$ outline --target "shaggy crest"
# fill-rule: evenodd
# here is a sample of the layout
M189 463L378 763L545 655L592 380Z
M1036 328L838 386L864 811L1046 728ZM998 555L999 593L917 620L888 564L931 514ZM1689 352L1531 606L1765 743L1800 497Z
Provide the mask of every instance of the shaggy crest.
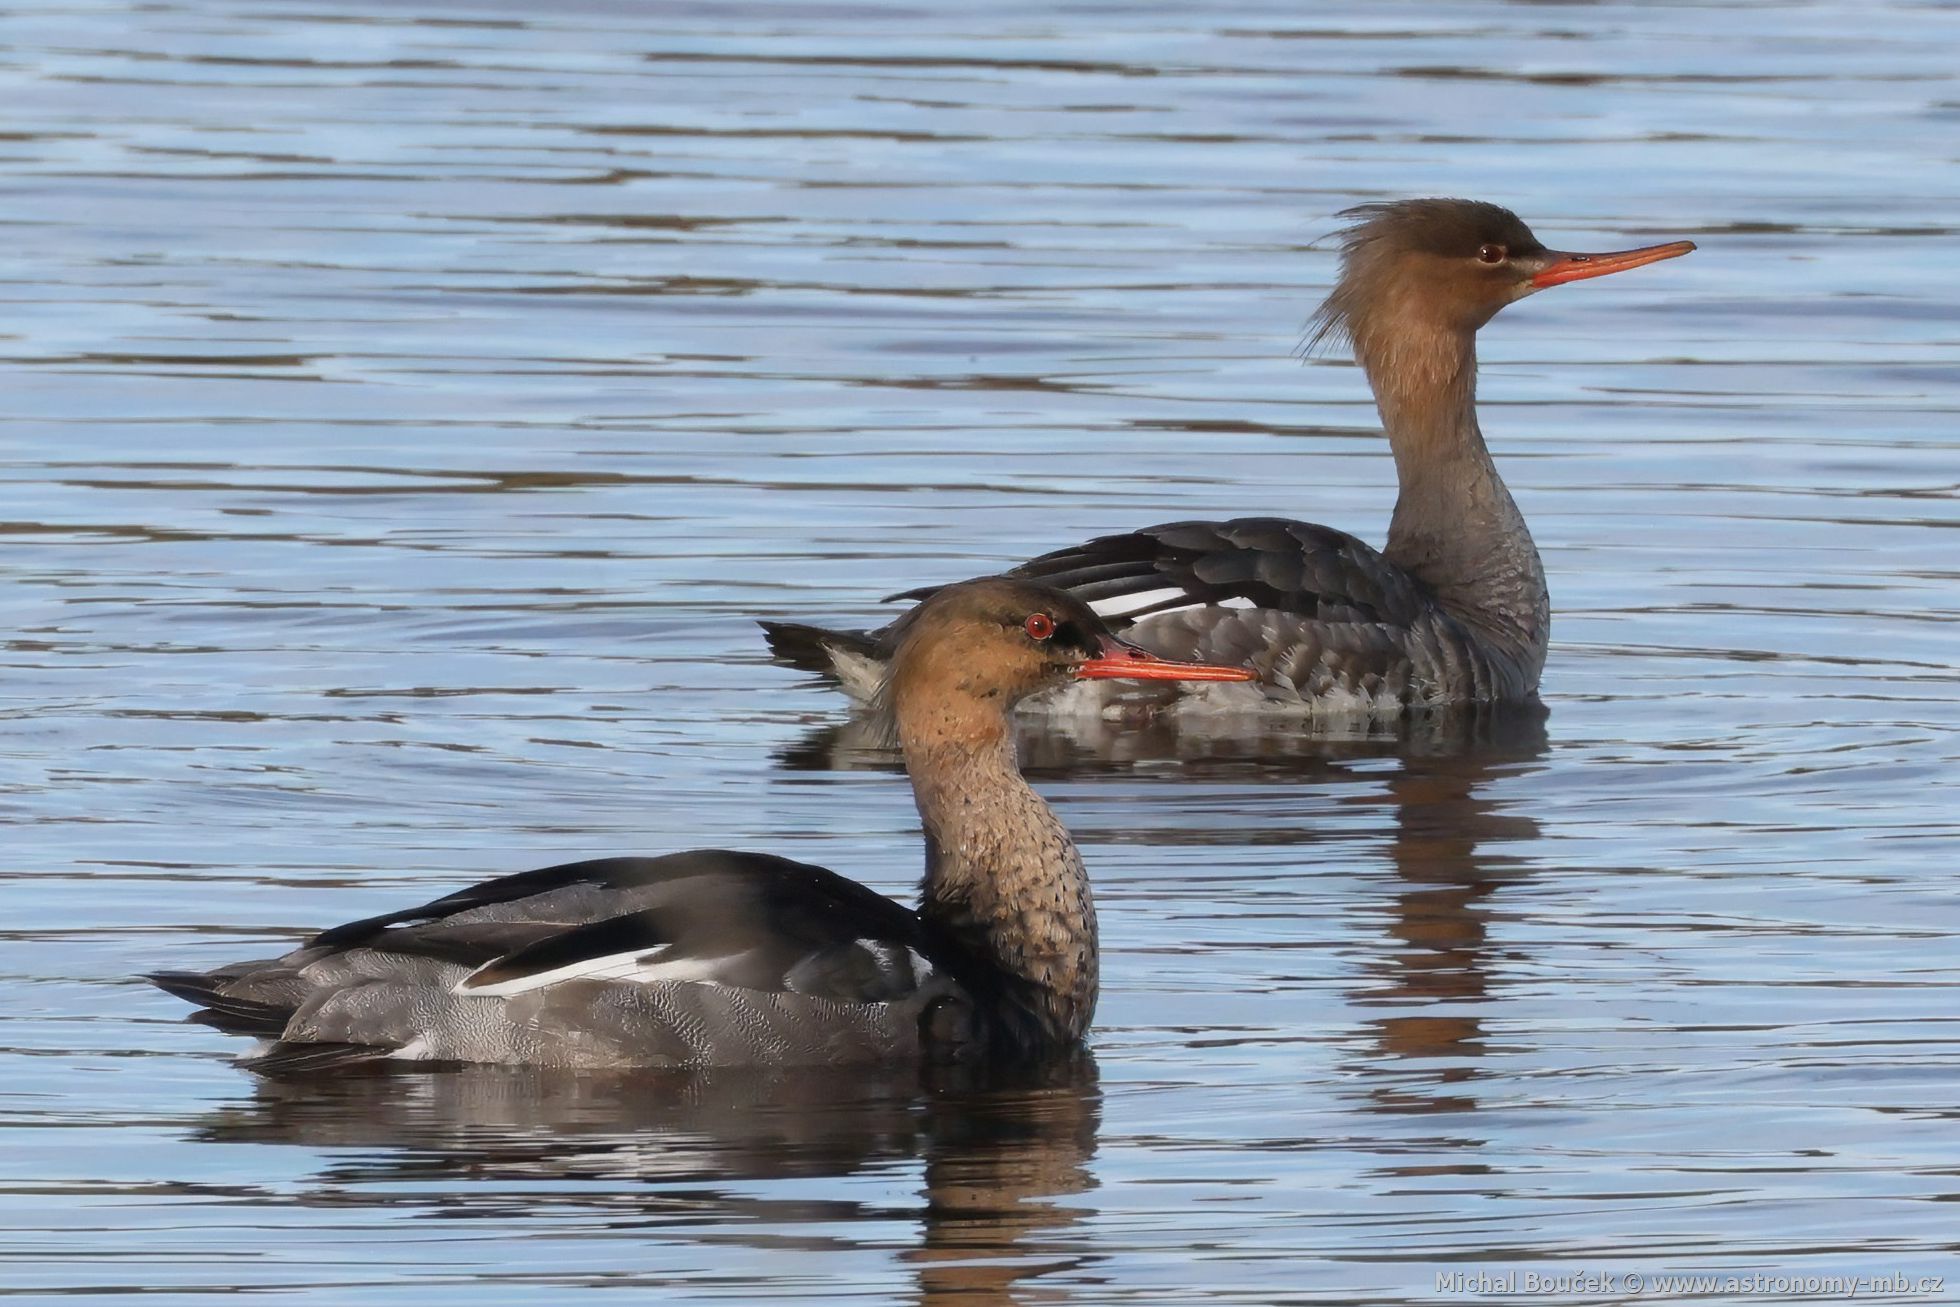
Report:
M1309 321L1301 352L1302 357L1354 347L1357 315L1363 307L1380 300L1371 290L1393 273L1399 258L1411 256L1472 261L1484 244L1502 245L1512 256L1542 253L1545 247L1511 210L1487 202L1444 198L1425 198L1359 205L1337 214L1351 223L1333 234L1341 249L1341 273L1332 291Z

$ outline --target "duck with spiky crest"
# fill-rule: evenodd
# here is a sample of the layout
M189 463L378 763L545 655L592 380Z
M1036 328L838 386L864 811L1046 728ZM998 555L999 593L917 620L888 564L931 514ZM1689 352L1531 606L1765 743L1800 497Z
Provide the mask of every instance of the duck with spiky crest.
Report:
M1611 253L1581 254L1548 250L1515 214L1494 204L1456 199L1416 199L1347 209L1338 282L1314 318L1308 344L1348 343L1373 389L1396 466L1399 490L1384 549L1327 526L1270 517L1175 522L1100 538L1041 556L1008 573L1072 593L1134 642L1162 656L1249 665L1260 674L1256 686L1176 687L1188 707L1375 714L1460 703L1519 701L1535 697L1547 652L1550 608L1543 567L1531 535L1486 446L1475 409L1476 334L1502 307L1546 287L1603 276L1689 253L1695 245L1681 241ZM829 677L861 701L879 684L895 646L897 627L857 632L765 621L771 648L784 662ZM1101 697L1072 692L1049 704L1106 708Z

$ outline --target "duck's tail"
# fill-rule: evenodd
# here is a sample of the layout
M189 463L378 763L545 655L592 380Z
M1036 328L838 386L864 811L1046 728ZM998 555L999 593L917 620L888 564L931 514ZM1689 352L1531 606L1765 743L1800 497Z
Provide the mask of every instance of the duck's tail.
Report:
M828 629L800 623L764 620L760 623L773 656L787 665L834 682L855 699L862 701L872 698L882 681L889 654L879 633Z
M149 973L141 977L166 992L197 1005L199 1010L191 1015L193 1019L228 1033L276 1035L282 1031L293 1014L293 1006L228 992L225 984L236 976L222 969L212 973L168 972Z

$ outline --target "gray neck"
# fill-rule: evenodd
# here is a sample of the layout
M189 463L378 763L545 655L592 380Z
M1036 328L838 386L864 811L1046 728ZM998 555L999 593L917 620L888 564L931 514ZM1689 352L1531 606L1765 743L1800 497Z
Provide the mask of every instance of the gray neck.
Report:
M984 1006L997 1038L1031 1052L1078 1042L1089 1027L1099 989L1096 922L1087 875L1071 838L1053 811L1021 778L1005 721L979 732L959 728L957 705L943 705L952 709L941 722L916 723L901 715L900 734L926 836L927 860L920 911L928 929L976 963L973 974L957 977Z
M1549 628L1549 603L1541 561L1524 520L1490 456L1476 419L1474 333L1437 331L1425 338L1404 330L1392 349L1357 351L1375 392L1396 463L1400 491L1389 530L1384 556L1428 585L1444 609L1480 636L1529 665L1542 665Z

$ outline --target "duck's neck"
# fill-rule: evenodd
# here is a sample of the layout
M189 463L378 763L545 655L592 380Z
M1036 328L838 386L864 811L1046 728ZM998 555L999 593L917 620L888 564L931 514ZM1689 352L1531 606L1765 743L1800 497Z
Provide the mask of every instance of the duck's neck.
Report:
M925 832L927 856L920 912L928 931L965 963L968 974L956 976L980 1005L991 1041L1028 1055L1073 1044L1085 1035L1096 1003L1099 971L1095 915L1087 876L1067 829L1020 775L1008 725L996 701L938 694L897 702L899 735Z
M1549 627L1549 604L1542 564L1523 517L1490 456L1475 415L1475 333L1437 330L1428 334L1405 327L1387 342L1362 341L1357 353L1374 390L1397 467L1399 490L1384 555L1428 585L1446 611L1524 664L1542 666Z

